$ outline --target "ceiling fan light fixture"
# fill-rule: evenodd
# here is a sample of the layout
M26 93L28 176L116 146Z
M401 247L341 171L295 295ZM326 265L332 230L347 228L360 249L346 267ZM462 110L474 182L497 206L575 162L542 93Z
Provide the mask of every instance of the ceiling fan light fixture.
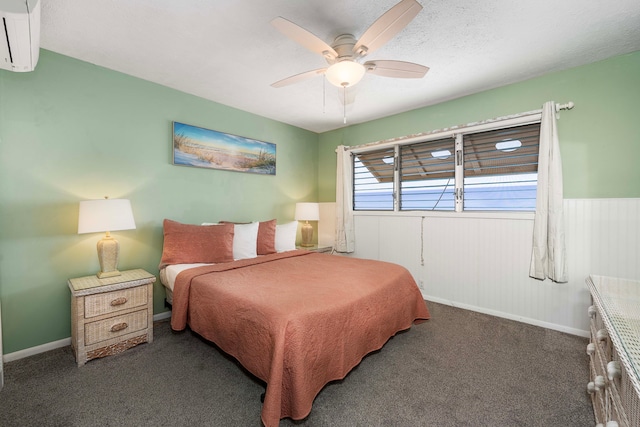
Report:
M328 81L335 86L340 87L349 87L358 83L364 75L366 71L365 67L360 63L352 61L342 61L332 65L326 70L325 75Z

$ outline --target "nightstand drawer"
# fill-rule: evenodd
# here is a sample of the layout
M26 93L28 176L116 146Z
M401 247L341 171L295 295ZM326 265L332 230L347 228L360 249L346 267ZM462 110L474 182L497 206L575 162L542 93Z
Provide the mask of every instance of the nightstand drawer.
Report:
M114 291L107 293L85 296L85 310L84 317L89 318L109 313L113 313L118 311L146 305L148 301L147 286L141 286L134 288L126 289L118 291Z
M148 327L148 311L144 309L121 316L117 316L99 321L87 323L84 330L84 343L86 346L114 338L145 329Z

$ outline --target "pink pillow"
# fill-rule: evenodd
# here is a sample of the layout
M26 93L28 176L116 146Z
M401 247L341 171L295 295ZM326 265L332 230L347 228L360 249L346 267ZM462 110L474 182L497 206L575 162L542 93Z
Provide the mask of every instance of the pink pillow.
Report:
M276 219L273 220L261 222L259 224L257 242L257 255L265 255L269 254L276 253L275 245L276 225Z
M168 265L175 264L198 263L220 263L233 261L233 246L234 224L225 224L205 226L185 224L166 219L163 224L164 238L162 259L159 268L163 268Z

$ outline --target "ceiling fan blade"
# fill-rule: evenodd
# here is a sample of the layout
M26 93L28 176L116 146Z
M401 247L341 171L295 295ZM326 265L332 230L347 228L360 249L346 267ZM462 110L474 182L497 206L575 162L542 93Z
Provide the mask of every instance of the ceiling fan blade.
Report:
M382 15L369 27L356 43L352 51L359 56L364 56L372 52L380 47L387 42L408 25L411 20L419 13L422 7L416 0L402 0L397 4Z
M318 69L305 72L295 75L286 78L271 84L272 87L277 88L297 83L306 80L310 79L318 75L324 74L327 68L321 68L323 69Z
M366 62L363 64L368 72L372 74L386 77L401 78L423 78L429 69L429 67L414 63L401 61L389 60L376 60Z
M338 55L336 51L328 44L315 35L305 29L282 17L277 17L271 21L271 24L282 33L294 41L313 52L320 54L331 60L335 59Z

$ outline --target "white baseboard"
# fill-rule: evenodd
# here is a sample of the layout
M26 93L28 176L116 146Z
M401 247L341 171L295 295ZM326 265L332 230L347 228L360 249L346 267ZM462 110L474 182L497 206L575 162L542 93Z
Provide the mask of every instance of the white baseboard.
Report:
M503 318L533 325L557 331L587 338L590 336L589 331L582 330L529 318L484 308L456 302L435 297L428 296L423 294L424 299L429 301L477 312Z
M156 313L153 317L154 322L170 318L172 313L171 311L167 311L157 314Z
M63 347L71 345L71 337L52 342L47 343L33 347L6 354L2 356L3 362L7 363L13 361ZM166 319L171 317L171 310L154 315L153 318L154 322L157 321Z
M71 337L63 339L56 341L47 343L33 347L6 354L3 356L3 360L5 363L31 356L59 348L71 345Z

